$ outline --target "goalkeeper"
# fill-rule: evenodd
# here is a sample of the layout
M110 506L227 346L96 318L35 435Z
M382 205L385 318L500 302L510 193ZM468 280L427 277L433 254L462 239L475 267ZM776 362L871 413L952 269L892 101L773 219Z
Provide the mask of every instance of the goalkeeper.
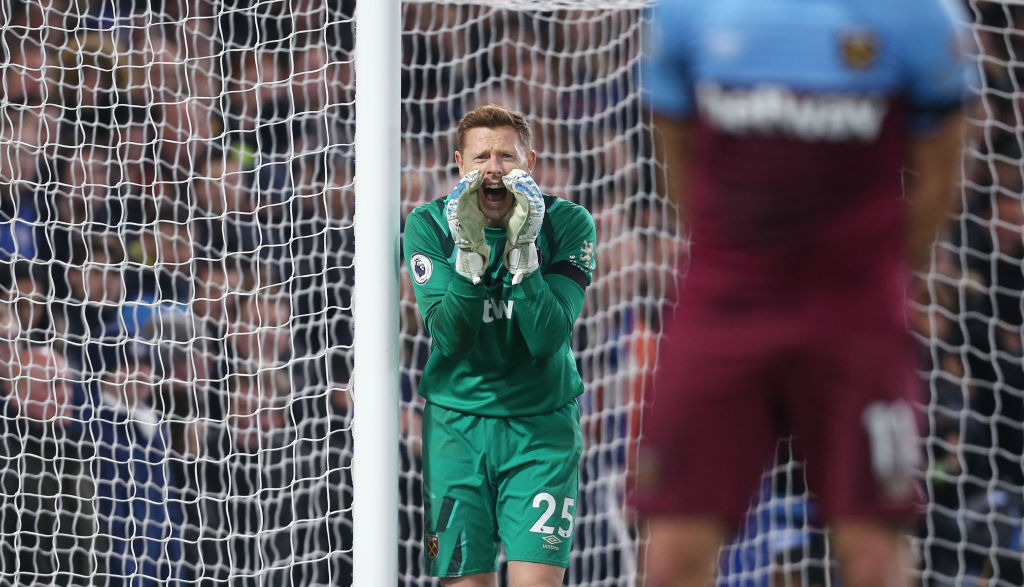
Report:
M429 574L443 578L442 585L495 585L499 544L505 545L510 584L561 585L573 538L581 441L577 401L584 388L570 346L571 334L594 270L595 225L587 210L566 200L542 194L529 172L536 160L530 127L522 114L492 104L468 112L458 124L455 158L462 178L448 196L419 206L407 217L403 248L420 311L433 344L418 390L425 399L423 434L425 561Z

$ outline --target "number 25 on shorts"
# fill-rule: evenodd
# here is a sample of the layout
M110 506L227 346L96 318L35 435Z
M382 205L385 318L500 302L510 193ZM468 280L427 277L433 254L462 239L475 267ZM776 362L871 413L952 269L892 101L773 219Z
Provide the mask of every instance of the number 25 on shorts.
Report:
M556 507L556 498L549 493L543 492L535 495L532 504L533 508L538 509L543 508L543 511L537 520L530 529L531 532L549 535L554 533L556 529L547 524L554 514ZM574 515L571 510L575 504L575 499L566 497L563 501L562 505L561 518L568 521L568 527L564 528L560 525L557 529L558 535L566 539L572 536L574 525Z

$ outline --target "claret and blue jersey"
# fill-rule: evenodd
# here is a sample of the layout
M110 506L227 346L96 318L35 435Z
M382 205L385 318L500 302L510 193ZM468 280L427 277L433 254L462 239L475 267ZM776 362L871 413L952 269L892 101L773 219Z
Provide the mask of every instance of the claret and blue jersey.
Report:
M943 111L960 107L970 75L964 65L967 39L955 27L956 18L967 18L952 2L922 2L918 0L718 0L714 3L697 0L663 0L653 24L652 34L661 35L660 52L649 60L644 82L654 109L679 116L696 112L743 119L739 126L766 131L771 126L809 140L842 140L843 130L852 138L863 137L867 129L855 128L856 113L842 112L861 98L905 99L909 107L907 123L914 132L927 132ZM727 105L706 103L695 89L703 87L712 98L716 92L733 92L734 112ZM750 99L743 103L743 92L750 92ZM745 113L734 110L743 106L750 107Z
M651 409L645 413L642 457L648 470L635 502L644 515L694 515L738 524L749 504L750 494L781 436L792 435L806 464L806 475L825 522L846 519L906 523L918 512L913 493L914 420L911 405L921 391L905 314L913 230L905 186L916 197L915 173L907 171L909 159L939 150L923 139L934 136L945 147L969 95L972 70L955 3L938 0L660 0L650 22L653 41L641 82L649 89L649 103L665 132L665 162L687 184L667 186L680 199L691 238L687 271L664 331ZM898 446L908 447L898 466L881 473L874 467ZM945 177L930 180L927 198L942 199ZM873 425L882 412L894 433L885 441Z
M956 25L963 16L952 3L912 0L666 0L659 3L652 25L652 34L662 36L643 73L650 106L657 113L692 120L691 169L685 200L693 241L715 253L757 253L759 266L789 275L800 268L784 265L798 262L814 272L815 251L831 252L834 256L820 261L853 276L862 268L879 267L877 256L898 255L903 249L903 171L908 141L936 130L947 113L962 108L973 71L966 58L966 40Z

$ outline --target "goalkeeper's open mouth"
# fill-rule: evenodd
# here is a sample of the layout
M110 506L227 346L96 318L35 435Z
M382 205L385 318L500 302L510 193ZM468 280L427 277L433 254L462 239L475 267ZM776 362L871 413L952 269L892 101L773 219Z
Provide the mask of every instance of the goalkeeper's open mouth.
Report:
M491 185L485 185L480 189L481 199L481 205L497 209L505 202L505 198L509 195L508 191L502 183Z

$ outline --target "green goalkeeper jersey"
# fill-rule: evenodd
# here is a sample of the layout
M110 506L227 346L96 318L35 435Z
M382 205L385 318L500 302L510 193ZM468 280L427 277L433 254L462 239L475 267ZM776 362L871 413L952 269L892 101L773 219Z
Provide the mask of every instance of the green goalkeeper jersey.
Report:
M491 250L489 266L477 286L454 270L456 251L444 213L444 197L421 205L407 217L404 234L404 254L420 311L433 343L419 386L419 393L431 403L460 412L489 417L529 416L551 412L569 403L584 390L570 346L573 325L582 308L585 288L590 284L595 264L596 232L593 220L587 209L561 198L545 196L546 214L537 241L541 267L514 286L502 260L506 237L504 228L485 228L485 235Z

